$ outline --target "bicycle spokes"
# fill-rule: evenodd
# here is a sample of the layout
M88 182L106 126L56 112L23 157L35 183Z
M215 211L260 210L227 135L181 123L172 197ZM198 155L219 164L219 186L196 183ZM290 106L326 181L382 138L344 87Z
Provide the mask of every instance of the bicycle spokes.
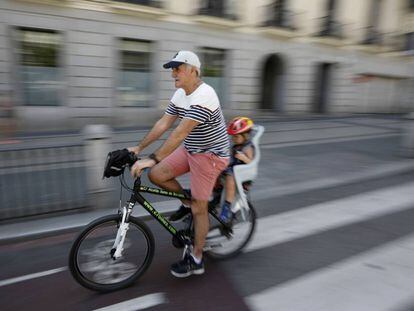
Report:
M79 248L77 258L77 265L80 273L86 278L98 284L115 284L123 281L129 278L137 272L144 263L146 259L148 251L147 241L140 230L133 225L128 229L122 228L122 224L118 225L118 221L111 221L96 227L85 235Z
M209 232L207 236L205 249L212 257L221 258L227 258L237 253L243 248L250 238L254 230L256 215L251 205L248 209L240 208L234 215L231 224L223 225L219 223L211 230Z

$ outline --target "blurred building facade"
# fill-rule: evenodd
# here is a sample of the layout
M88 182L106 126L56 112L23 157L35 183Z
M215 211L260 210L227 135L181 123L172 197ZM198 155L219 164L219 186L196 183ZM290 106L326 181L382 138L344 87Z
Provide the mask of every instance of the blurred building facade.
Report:
M196 51L201 57L203 80L215 87L226 112L248 114L269 111L288 114L327 113L401 113L414 110L414 1L409 0L138 0L1 0L0 5L0 92L12 94L14 113L21 130L47 130L80 129L84 124L103 123L118 127L147 125L161 115L175 89L170 71L164 70L161 64L169 60L178 50L186 49Z

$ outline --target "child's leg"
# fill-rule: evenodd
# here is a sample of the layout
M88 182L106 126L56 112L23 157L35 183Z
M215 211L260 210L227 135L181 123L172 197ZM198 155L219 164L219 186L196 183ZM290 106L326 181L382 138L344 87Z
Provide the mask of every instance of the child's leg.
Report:
M225 197L225 201L221 207L220 219L224 222L227 223L231 222L233 215L231 211L231 206L235 196L235 181L233 176L229 174L225 176L225 189L226 193Z
M225 180L225 187L226 193L225 200L231 203L233 202L235 195L235 190L236 186L235 185L235 181L234 176L230 175L226 175Z

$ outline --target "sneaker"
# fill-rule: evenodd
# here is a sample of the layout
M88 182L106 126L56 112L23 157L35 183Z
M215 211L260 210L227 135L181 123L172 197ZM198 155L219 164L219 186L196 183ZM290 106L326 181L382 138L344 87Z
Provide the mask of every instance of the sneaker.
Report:
M230 208L232 204L226 201L223 205L221 211L219 218L225 223L230 223L233 218L233 214Z
M183 259L178 262L173 264L171 267L171 273L176 277L187 277L193 274L200 275L204 273L204 265L203 258L199 264L197 264L194 260L194 259L190 254L186 254Z
M181 205L180 208L169 217L169 221L172 222L176 222L180 221L186 216L190 213L191 213L191 209L192 208Z

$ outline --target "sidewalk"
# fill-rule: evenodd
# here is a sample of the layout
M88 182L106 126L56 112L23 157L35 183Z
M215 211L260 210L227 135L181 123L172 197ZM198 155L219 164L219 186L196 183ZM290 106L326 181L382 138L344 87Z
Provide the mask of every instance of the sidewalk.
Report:
M414 159L402 158L399 152L401 137L401 125L398 120L378 121L369 118L365 120L356 120L346 121L330 120L306 122L287 122L283 124L275 123L267 123L265 135L262 142L262 157L259 170L259 176L254 185L251 195L253 202L274 197L322 188L388 176L414 170ZM116 207L110 210L98 210L62 216L22 221L0 225L0 242L5 242L10 240L31 238L81 227L101 216L116 213ZM178 201L153 203L155 208L166 215L177 208ZM149 214L143 209L136 206L133 216L144 217ZM345 133L351 134L346 140L342 140ZM184 184L188 183L188 178L183 178Z

